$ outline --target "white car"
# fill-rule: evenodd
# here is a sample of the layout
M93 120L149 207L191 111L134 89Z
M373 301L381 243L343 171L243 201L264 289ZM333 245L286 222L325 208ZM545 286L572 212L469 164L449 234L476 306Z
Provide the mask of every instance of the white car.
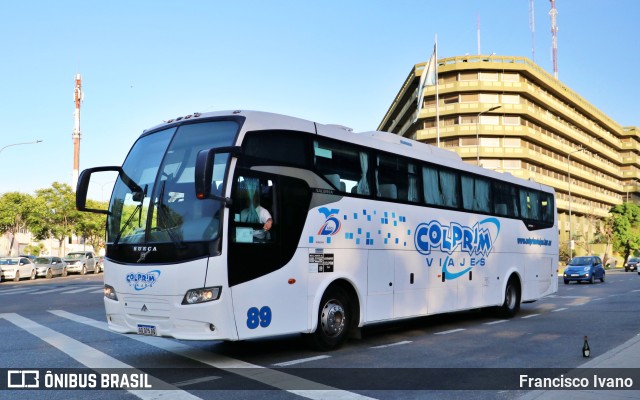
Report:
M35 279L36 275L36 270L35 265L27 257L7 257L5 258L0 258L0 281L12 279L16 282L23 278Z

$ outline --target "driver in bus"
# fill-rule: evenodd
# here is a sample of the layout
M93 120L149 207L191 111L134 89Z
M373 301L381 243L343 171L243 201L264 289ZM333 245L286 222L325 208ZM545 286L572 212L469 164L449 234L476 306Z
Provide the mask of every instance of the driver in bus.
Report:
M272 227L273 220L270 212L259 204L260 198L257 190L250 199L251 205L241 211L240 218L240 222L257 223L263 224L263 231L254 231L254 236L259 239L264 239L267 233Z

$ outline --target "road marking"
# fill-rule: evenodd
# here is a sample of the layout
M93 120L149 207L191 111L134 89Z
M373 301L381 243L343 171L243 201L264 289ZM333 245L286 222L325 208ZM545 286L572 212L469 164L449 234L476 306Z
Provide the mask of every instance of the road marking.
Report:
M44 341L89 368L94 369L126 368L130 369L130 373L141 374L145 373L137 369L83 343L19 315L14 313L0 314L0 318L3 318L36 337ZM157 400L169 398L176 398L188 400L199 398L175 387L167 383L154 378L152 384L159 384L170 389L168 390L141 390L127 389L128 392L144 400Z
M636 289L638 290L634 290L630 291L633 293L634 292L640 292L640 289Z
M376 349L385 348L390 347L407 344L412 343L412 341L399 341L401 342L397 342L389 344L376 346L371 347L369 348Z
M38 288L21 288L17 289L10 289L2 292L0 295L20 294L24 294L38 290Z
M484 323L486 325L491 325L503 323L507 322L509 320L497 320L495 321Z
M201 383L212 381L221 378L218 376L210 376L206 377L198 378L194 379L180 382L172 384L175 386L178 387L188 386L196 384Z
M280 363L272 364L274 366L279 367L283 367L302 363L319 360L329 358L331 357L327 355L322 355L320 356L312 357L301 359L284 362Z
M61 293L64 294L72 294L95 289L102 286L88 286L90 287L85 287L78 289L68 291ZM99 291L102 292L103 292L104 289L103 288Z
M457 328L459 329L455 329L441 332L434 333L437 335L441 335L454 333L463 331L466 329L461 328Z
M264 367L196 348L167 338L132 335L126 335L129 338L180 356L238 375L248 378L293 394L315 400L351 400L355 399L364 400L373 398L347 391L338 389L302 378ZM52 314L80 323L110 332L106 322L98 321L62 310L49 310ZM307 389L292 390L291 387L304 387Z
M521 317L522 319L526 319L538 316L541 314L532 314L530 315L529 315Z
M90 292L88 293L100 293L104 294L104 288L101 288L101 289Z
M50 293L64 291L64 290L68 290L70 288L67 286L65 287L59 287L52 289L37 292L29 293L29 294L33 295L37 294L37 295Z
M555 309L550 312L557 312L566 310L569 308L558 308L560 309Z

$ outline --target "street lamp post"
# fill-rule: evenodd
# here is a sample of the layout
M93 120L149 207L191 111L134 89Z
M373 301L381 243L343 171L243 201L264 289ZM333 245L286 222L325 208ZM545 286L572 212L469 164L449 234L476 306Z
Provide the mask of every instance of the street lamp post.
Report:
M572 254L573 247L572 224L572 206L571 183L571 175L570 171L571 165L571 156L572 154L586 150L586 148L582 147L580 149L573 151L568 154L567 169L569 183L568 181L569 204L569 256L570 254L569 260L571 260L573 253Z
M0 152L2 152L5 148L13 146L21 145L34 144L40 143L43 141L41 140L34 140L36 141L28 142L16 143L7 145L1 148L0 147Z
M485 113L488 112L501 108L500 104L499 106L495 106L486 110L483 111L477 114L476 129L476 139L477 159L477 165L480 166L479 157L479 126L480 116Z

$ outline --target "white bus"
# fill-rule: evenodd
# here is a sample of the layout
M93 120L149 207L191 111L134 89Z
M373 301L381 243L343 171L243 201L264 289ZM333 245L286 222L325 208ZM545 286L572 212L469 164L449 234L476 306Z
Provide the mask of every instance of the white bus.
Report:
M77 209L107 213L107 245L104 263L104 299L109 327L116 332L171 337L192 340L240 340L303 332L318 349L334 349L366 324L492 306L507 318L518 312L521 302L531 302L557 291L558 231L554 192L550 187L464 163L457 154L385 132L352 133L351 129L253 110L195 114L172 120L145 131L135 142L122 166L85 169L77 181ZM86 208L87 191L93 174L115 170L118 176L107 211Z

